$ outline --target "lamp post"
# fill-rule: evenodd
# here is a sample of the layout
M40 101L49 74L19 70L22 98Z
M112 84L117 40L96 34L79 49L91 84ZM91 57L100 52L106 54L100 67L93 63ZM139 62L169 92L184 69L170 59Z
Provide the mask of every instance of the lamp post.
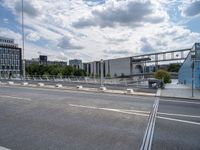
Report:
M191 51L192 67L191 65L192 69L192 97L194 97L194 74L195 60L195 51Z
M100 81L101 83L101 87L103 87L103 61L104 63L103 59L100 60L101 66L101 76Z
M22 5L21 3L22 9L22 16L21 14L22 18L21 17L22 21L22 66L23 74L22 77L23 75L23 80L25 80L26 73L25 70L25 62L24 49L25 45L24 47L25 44L24 39L24 0L21 1Z

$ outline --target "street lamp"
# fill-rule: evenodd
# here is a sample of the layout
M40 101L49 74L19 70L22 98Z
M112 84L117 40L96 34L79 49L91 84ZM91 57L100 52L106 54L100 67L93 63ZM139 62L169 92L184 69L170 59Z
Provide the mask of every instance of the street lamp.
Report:
M21 17L22 21L22 56L23 54L22 59L22 65L23 69L22 67L23 73L23 80L25 80L25 75L26 77L25 70L25 62L24 49L25 42L24 41L24 0L21 1L22 5L21 3L22 9L22 16L21 14L22 18Z
M195 60L195 51L191 51L192 67L191 65L192 71L192 97L194 97L194 74Z
M103 61L104 63L103 59L100 60L101 66L101 76L100 81L101 83L101 87L103 87Z

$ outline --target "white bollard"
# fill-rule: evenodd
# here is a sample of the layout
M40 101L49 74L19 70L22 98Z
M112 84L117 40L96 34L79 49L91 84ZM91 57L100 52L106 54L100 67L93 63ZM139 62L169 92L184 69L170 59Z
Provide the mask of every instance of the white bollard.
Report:
M127 94L131 94L135 92L134 91L133 89L127 89Z
M22 85L26 86L27 84L28 86L28 82L23 82Z
M100 87L100 91L106 91L107 90L106 87L102 86Z
M56 84L57 89L58 88L62 88L64 86L61 84Z
M77 85L77 89L82 89L84 87L81 85Z
M44 83L38 83L38 86L43 87L44 85Z
M12 81L8 81L9 86L10 85L14 85L14 82Z

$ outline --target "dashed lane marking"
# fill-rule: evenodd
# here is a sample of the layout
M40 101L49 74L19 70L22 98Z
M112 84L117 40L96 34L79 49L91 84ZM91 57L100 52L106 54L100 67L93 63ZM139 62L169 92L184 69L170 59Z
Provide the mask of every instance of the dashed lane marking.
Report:
M29 98L25 98L12 96L4 95L0 95L0 98L15 99L20 100L31 101L31 99Z
M141 116L148 117L150 112L145 111L135 110L127 111L123 109L119 109L105 108L100 107L88 106L81 105L69 104L69 106L73 107L84 108L91 109L100 110L109 111L122 113L126 114L137 115Z

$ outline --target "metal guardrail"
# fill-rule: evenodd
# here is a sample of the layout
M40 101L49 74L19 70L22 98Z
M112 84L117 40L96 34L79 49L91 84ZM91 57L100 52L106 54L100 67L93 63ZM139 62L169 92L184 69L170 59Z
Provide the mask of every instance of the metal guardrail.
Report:
M0 77L0 80L14 80L18 81L22 80L29 81L44 81L57 82L74 83L94 84L100 84L100 78L84 77L73 77L53 76L26 76L26 78L25 79L21 78L17 78L11 77L12 78L4 77ZM148 87L148 79L144 79L128 78L104 78L103 80L103 84L108 85L128 86L141 87Z

